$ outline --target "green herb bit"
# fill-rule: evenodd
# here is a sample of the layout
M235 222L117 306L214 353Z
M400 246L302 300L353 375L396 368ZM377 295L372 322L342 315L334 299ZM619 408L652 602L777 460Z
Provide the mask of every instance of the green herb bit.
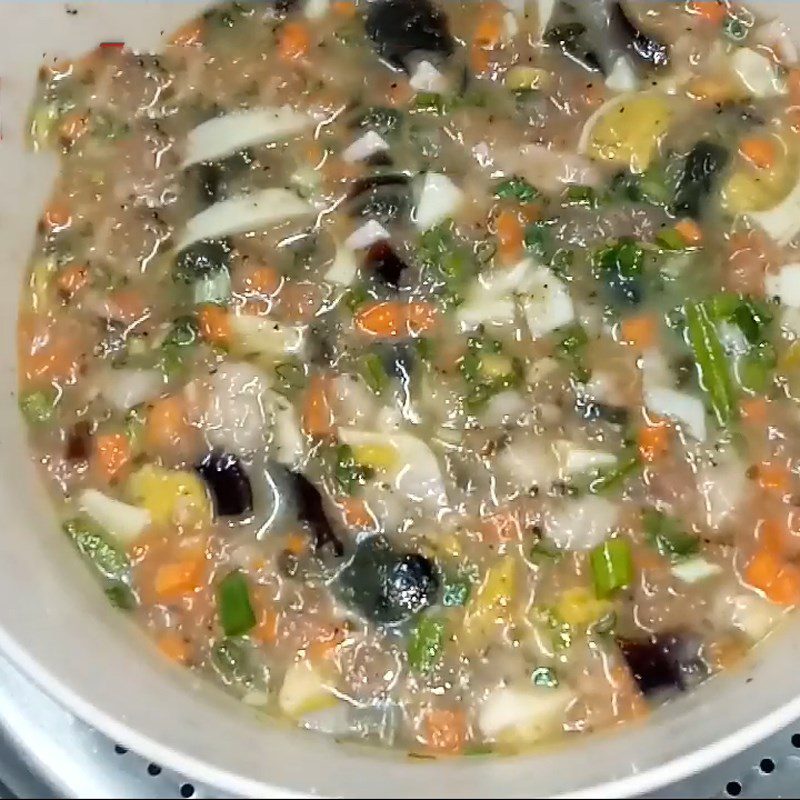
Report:
M65 522L63 528L83 556L88 560L109 580L121 581L128 573L130 564L126 554L116 546L99 526L84 517L77 517Z
M274 369L278 384L279 389L285 393L290 394L303 388L306 383L306 376L305 369L302 363L296 360L290 360L276 365Z
M466 580L455 580L446 582L444 587L442 603L445 607L460 607L465 606L469 598L471 590L471 586L470 581Z
M629 476L638 471L640 463L637 453L631 451L624 455L616 466L607 470L599 472L589 485L589 491L594 494L600 494L620 487Z
M416 672L422 674L430 673L440 661L444 644L445 628L445 620L432 616L426 616L421 619L411 635L407 653L410 666Z
M234 570L226 575L220 582L217 591L217 597L220 622L226 636L238 636L246 633L256 625L256 619L251 604L248 584L246 576L240 570Z
M663 556L668 557L673 561L677 561L692 555L699 550L700 543L697 537L686 532L678 521L655 509L646 509L643 514L643 523L645 535L649 543Z
M383 361L377 353L367 353L360 359L359 366L359 371L365 382L372 392L377 395L381 395L388 387L390 382L390 378L386 371Z
M412 113L430 113L438 115L443 115L446 110L446 105L443 95L432 92L419 92L414 97L412 109Z
M54 386L44 390L38 390L24 393L20 399L20 408L27 421L34 425L43 425L49 422L54 418L60 393Z
M130 611L134 609L137 604L135 596L127 584L120 581L114 583L105 589L105 594L113 608L125 611Z
M590 552L590 563L596 596L600 599L606 599L612 596L619 590L629 586L633 579L633 562L630 542L624 538L611 538Z
M538 189L522 178L517 177L513 177L499 183L495 190L495 197L502 199L512 199L524 204L530 203L537 199L539 195Z
M698 371L700 385L707 395L720 426L728 426L737 416L737 404L727 359L712 318L705 303L701 302L690 302L685 305L686 329L686 337L694 356Z
M594 209L600 205L600 200L596 192L593 188L586 186L569 186L564 195L565 202L569 205L578 205Z
M349 445L341 444L336 449L335 478L342 491L349 495L353 493L357 487L365 482L373 473L372 469L357 462L354 457L352 449Z

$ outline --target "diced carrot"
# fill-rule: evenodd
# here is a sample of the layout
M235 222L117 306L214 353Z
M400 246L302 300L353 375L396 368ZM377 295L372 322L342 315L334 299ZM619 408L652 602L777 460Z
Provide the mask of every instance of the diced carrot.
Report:
M316 662L331 658L345 639L345 633L341 628L329 625L325 625L320 628L315 637L307 646L307 655L310 660Z
M753 425L763 425L767 420L768 416L769 404L766 398L762 397L752 397L743 399L740 405L741 418L746 422Z
M637 443L639 454L643 461L650 463L655 462L669 451L672 437L672 432L670 427L666 423L657 425L644 427L639 430L637 436Z
M776 148L774 142L768 138L756 137L749 137L742 140L739 145L739 151L743 157L756 167L760 169L768 169L775 165L776 157Z
M81 339L72 322L64 320L55 322L40 316L21 314L18 323L18 361L21 375L27 384L42 385L55 382L73 383L77 379L85 354L86 342Z
M356 313L354 320L357 330L374 337L387 339L417 336L431 329L436 323L436 308L429 303L423 302L404 303L397 300L367 304Z
M155 575L155 591L158 598L163 601L174 600L194 591L201 585L204 561L201 555L163 564L158 569Z
M302 428L308 435L316 437L327 437L333 435L334 431L333 422L333 412L330 400L331 381L327 376L315 375L310 381L305 393L302 417Z
M272 267L264 265L247 269L241 277L239 284L243 292L249 294L256 294L270 296L276 294L281 285L281 275Z
M298 22L287 22L280 29L278 33L278 50L279 54L283 60L290 61L296 60L307 55L311 46L311 39L309 29L305 24Z
M486 50L495 48L501 42L503 31L503 18L498 7L493 4L490 7L479 20L473 35L473 41L477 47Z
M639 350L645 350L654 346L658 337L658 319L652 314L641 314L624 319L621 323L620 330L621 341L635 347Z
M762 548L779 554L783 554L785 550L786 537L788 533L786 522L777 518L771 517L759 520L756 528L758 540Z
M407 305L406 312L406 328L410 336L415 337L431 330L436 325L436 310L434 306L426 302L412 302Z
M195 430L189 421L187 404L182 395L176 394L155 400L147 414L144 436L147 449L163 453L171 452L177 449L183 450L195 436Z
M207 304L202 307L198 314L198 321L200 332L204 339L210 343L221 346L226 346L230 340L231 330L229 314L226 308L213 304Z
M83 264L73 264L62 269L59 273L57 279L57 286L62 296L66 298L71 298L88 285L89 281L89 271L87 266Z
M349 528L370 529L376 526L376 521L366 502L359 498L345 497L339 499L338 503L342 510L345 523Z
M703 239L703 231L697 222L689 218L684 218L675 224L674 228L687 245L695 246L699 245Z
M784 496L790 492L792 483L792 474L788 468L784 465L770 462L763 462L758 465L757 472L757 480L761 488L779 495Z
M480 46L477 42L473 41L470 47L470 64L474 73L480 75L488 71L490 59L490 51Z
M255 640L263 644L275 644L278 637L278 624L279 620L278 615L274 608L266 607L260 610L257 617L257 623L255 627L249 634Z
M169 43L176 46L192 46L202 44L205 31L204 23L202 19L195 19L185 24L172 34Z
M785 560L771 549L761 548L757 552L745 571L745 581L765 594L767 598L778 605L789 606L797 605L800 601L800 568Z
M284 549L288 551L294 555L299 556L306 552L308 548L308 539L306 535L298 532L293 532L287 536L284 545Z
M122 433L110 433L95 437L92 464L95 474L106 482L111 482L121 477L128 468L131 460L131 445L128 436Z
M139 290L132 288L124 288L112 292L105 298L105 312L108 318L127 325L132 325L145 319L150 314L150 306L144 296Z
M191 650L188 643L185 638L175 633L165 633L160 636L157 641L157 645L162 654L170 660L180 664L185 664L190 660Z
M48 205L44 213L44 224L50 232L54 232L65 229L71 225L72 221L72 214L69 206L65 201L53 199Z
M463 711L459 709L430 709L425 715L423 723L423 733L425 745L428 750L439 755L456 755L462 752L467 738L467 728L466 717Z
M75 142L86 133L89 127L89 121L87 115L77 112L72 112L64 117L59 124L58 128L60 139L69 144L73 144Z
M521 537L522 527L518 513L512 509L503 509L487 517L482 520L482 527L484 531L494 542L507 543L514 541L519 541Z
M700 17L707 22L714 25L721 25L727 16L727 6L724 0L691 0L688 4L688 10L693 14Z
M524 227L516 210L504 209L497 215L496 222L499 255L502 261L507 264L517 261L524 251Z
M336 0L331 6L334 13L338 16L345 18L353 18L356 14L356 6L354 0Z

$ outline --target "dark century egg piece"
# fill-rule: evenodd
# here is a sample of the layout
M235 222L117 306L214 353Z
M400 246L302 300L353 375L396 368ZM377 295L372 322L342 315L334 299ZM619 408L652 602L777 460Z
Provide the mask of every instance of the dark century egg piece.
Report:
M207 484L212 495L216 512L220 516L239 516L253 510L253 496L249 478L243 466L236 456L228 454L209 453L196 468L197 471Z

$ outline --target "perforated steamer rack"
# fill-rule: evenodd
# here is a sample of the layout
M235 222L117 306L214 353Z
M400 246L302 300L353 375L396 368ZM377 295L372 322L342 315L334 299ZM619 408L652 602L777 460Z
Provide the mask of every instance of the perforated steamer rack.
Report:
M144 759L81 722L44 694L5 660L0 657L0 798L102 798L224 798L217 788L196 783L191 776L180 775ZM686 780L671 785L649 796L655 798L800 798L800 727L799 723L739 755Z

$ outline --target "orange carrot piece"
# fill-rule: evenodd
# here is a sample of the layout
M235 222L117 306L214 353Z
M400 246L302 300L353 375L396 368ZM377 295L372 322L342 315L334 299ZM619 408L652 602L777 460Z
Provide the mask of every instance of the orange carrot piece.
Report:
M272 607L264 607L258 614L256 627L249 634L250 637L263 644L273 644L277 643L279 618L277 613Z
M273 268L269 266L258 266L247 270L243 276L241 283L243 291L249 294L257 294L270 296L277 293L281 285L281 275Z
M334 14L344 18L351 18L355 16L357 10L353 0L336 0L331 6Z
M184 449L189 441L194 438L195 429L190 424L186 402L182 396L177 394L158 399L154 402L147 415L144 434L146 448L161 453L173 451L177 448Z
M316 636L307 646L307 653L308 657L311 661L318 662L327 659L332 658L339 647L345 641L345 636L344 631L340 628L328 625L321 627Z
M786 561L769 548L762 548L757 552L745 571L745 581L752 586L760 590L774 603L784 606L792 606L800 603L800 568Z
M621 341L640 350L645 350L654 346L658 337L658 320L653 314L640 314L623 320L620 327L620 333Z
M672 435L670 427L665 424L645 427L640 429L637 435L637 443L639 454L643 461L651 463L666 455L670 448Z
M302 428L306 434L316 437L325 437L332 436L334 432L333 412L330 400L330 393L331 387L330 380L327 376L315 375L311 380L305 394L302 417Z
M687 245L696 246L702 243L703 237L703 231L697 222L689 218L684 218L675 224L674 228Z
M756 167L760 169L768 169L774 166L777 157L775 144L769 138L755 137L749 137L742 140L739 145L739 151L743 157Z
M109 294L105 301L105 312L109 318L127 325L132 325L145 319L150 314L150 306L141 292L134 288L118 289Z
M721 25L727 16L727 6L723 0L692 0L688 5L688 10L693 14L700 17L705 21L714 25Z
M193 46L202 44L205 31L204 23L202 19L195 19L185 24L172 34L169 43L176 46Z
M496 222L499 255L502 261L507 264L518 260L524 251L524 227L516 210L504 209L497 215Z
M293 61L306 56L310 50L311 44L311 39L309 29L305 24L298 22L287 22L280 29L278 35L278 51L281 58L286 61Z
M62 269L59 273L57 279L57 285L60 292L65 298L71 298L88 285L89 281L89 271L87 266L83 264L74 264Z
M479 48L486 50L495 48L500 44L503 32L503 19L498 7L492 5L479 20L473 35L473 42Z
M201 583L204 563L202 555L162 564L158 569L155 575L155 591L158 598L163 601L177 599L196 590Z
M297 532L287 535L284 545L284 549L297 556L302 555L308 548L308 538L304 534Z
M768 462L763 462L758 465L757 476L759 486L763 489L777 494L783 496L789 493L791 489L792 479L792 473L785 465Z
M759 520L757 527L757 538L762 548L778 554L783 554L785 550L786 537L788 532L785 522L777 518L771 517Z
M752 397L743 399L740 405L740 411L742 419L749 424L760 425L766 423L768 416L769 404L766 398L762 397Z
M45 225L50 232L58 231L66 228L70 226L72 222L72 214L70 208L65 201L57 200L52 200L47 207L45 211L43 220Z
M436 321L436 308L429 303L423 302L403 303L396 300L369 304L361 308L354 317L356 328L367 335L386 339L417 336L431 329Z
M96 436L92 464L95 474L103 480L109 483L121 477L127 470L131 461L131 446L129 438L124 433L113 433Z
M371 529L376 525L376 521L368 506L361 498L345 497L338 499L338 504L342 510L345 524L349 527L360 529Z
M157 646L160 651L165 657L174 662L180 664L187 664L190 658L191 652L189 644L183 637L175 633L165 633L160 636L157 641Z
M227 308L212 304L202 306L198 314L198 321L200 332L204 339L213 345L226 346L230 340L231 332L230 320Z
M426 713L423 724L423 734L426 747L429 751L441 755L456 755L462 752L467 738L467 730L466 717L463 711L459 709L431 709Z

